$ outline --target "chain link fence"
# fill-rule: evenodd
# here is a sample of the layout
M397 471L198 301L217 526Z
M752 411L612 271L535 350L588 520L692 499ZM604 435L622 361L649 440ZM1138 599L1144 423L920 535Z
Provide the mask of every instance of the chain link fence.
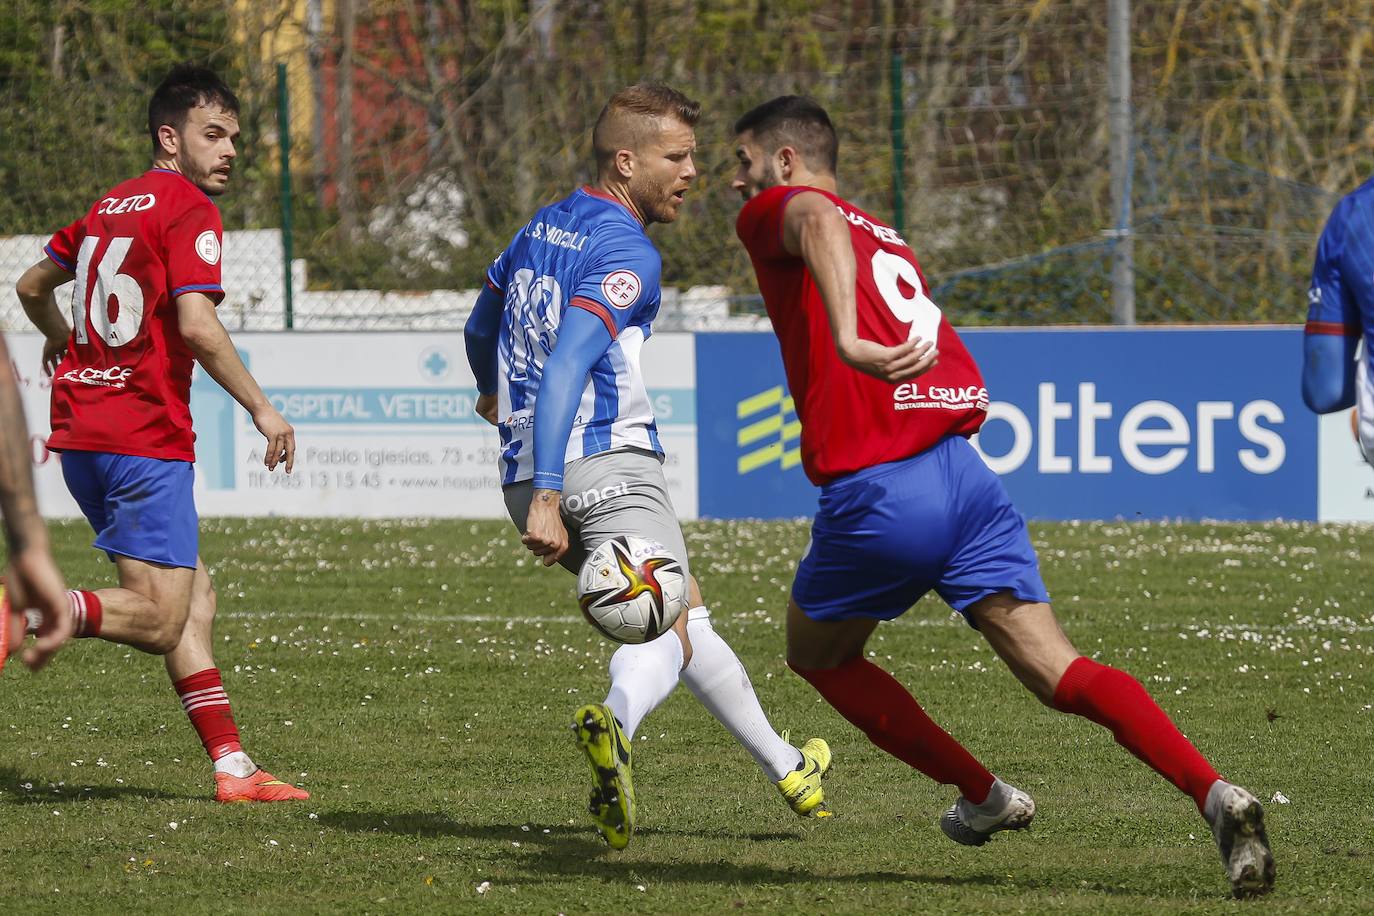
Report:
M0 281L11 286L53 231L78 216L110 186L146 168L150 149L143 123L148 93L174 61L193 58L214 65L236 88L243 102L241 155L228 193L218 199L226 226L223 318L231 329L459 328L489 262L536 207L592 179L589 128L607 94L642 77L663 78L703 102L697 183L678 222L651 230L665 257L663 329L758 327L758 303L749 266L733 232L731 123L746 108L781 93L810 93L830 109L841 135L841 189L854 202L901 228L957 325L1109 322L1114 217L1109 187L1105 16L1100 0L951 0L841 4L790 0L464 3L459 0L9 0L0 17ZM1252 4L1199 0L1184 4L1135 3L1132 22L1133 190L1136 311L1140 321L1300 321L1315 238L1335 198L1374 170L1368 66L1374 19L1365 0ZM0 296L0 329L24 326L16 299Z

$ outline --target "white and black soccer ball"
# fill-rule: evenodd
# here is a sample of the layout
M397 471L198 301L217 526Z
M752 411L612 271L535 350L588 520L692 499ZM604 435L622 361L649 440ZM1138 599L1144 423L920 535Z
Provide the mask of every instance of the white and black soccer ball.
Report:
M579 605L586 619L605 636L616 642L635 644L651 641L670 629L685 607L687 595L687 580L679 560L662 544L645 538L623 535L604 541L588 556L581 569L578 582Z

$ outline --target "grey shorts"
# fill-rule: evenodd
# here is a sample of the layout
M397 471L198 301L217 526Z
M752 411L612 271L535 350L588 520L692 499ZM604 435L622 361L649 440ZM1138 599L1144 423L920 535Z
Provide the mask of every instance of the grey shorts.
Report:
M629 448L604 452L568 463L565 468L561 515L569 533L570 547L559 563L576 575L586 557L603 542L617 535L633 535L657 541L667 547L680 562L685 573L690 575L688 555L678 519L669 495L660 457L653 452ZM533 493L532 481L522 481L503 488L504 501L511 519L523 534Z

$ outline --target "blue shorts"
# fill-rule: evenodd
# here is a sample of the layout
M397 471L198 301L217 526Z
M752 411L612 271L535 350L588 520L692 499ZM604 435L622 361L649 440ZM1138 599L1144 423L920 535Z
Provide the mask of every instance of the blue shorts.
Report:
M198 552L198 520L193 497L194 466L189 462L97 452L67 450L61 453L61 467L67 486L97 535L94 546L107 552L111 560L118 555L166 566L196 568Z
M821 621L857 618L894 619L932 589L967 619L966 608L985 597L1005 590L1029 602L1049 602L1024 519L1015 509L999 479L964 438L950 437L914 457L865 469L823 486L809 547L798 568L791 596L810 618Z

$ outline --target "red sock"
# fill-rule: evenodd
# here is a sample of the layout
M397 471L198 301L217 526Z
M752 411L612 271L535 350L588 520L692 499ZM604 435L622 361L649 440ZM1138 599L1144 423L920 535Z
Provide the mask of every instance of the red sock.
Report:
M215 668L209 668L176 681L173 685L191 722L211 759L215 761L228 754L242 750L230 704L222 685L220 672Z
M794 671L813 685L833 708L866 734L873 744L942 784L956 785L966 799L975 804L984 803L995 777L954 739L931 720L911 694L891 675L859 656L836 668L813 670L791 666Z
M1084 717L1111 730L1117 742L1193 799L1199 810L1203 810L1209 788L1220 777L1216 771L1180 731L1135 678L1124 672L1080 656L1067 668L1055 691L1054 708Z
M102 602L94 592L81 590L68 590L68 595L72 614L76 627L74 636L79 637L99 637L102 620Z

